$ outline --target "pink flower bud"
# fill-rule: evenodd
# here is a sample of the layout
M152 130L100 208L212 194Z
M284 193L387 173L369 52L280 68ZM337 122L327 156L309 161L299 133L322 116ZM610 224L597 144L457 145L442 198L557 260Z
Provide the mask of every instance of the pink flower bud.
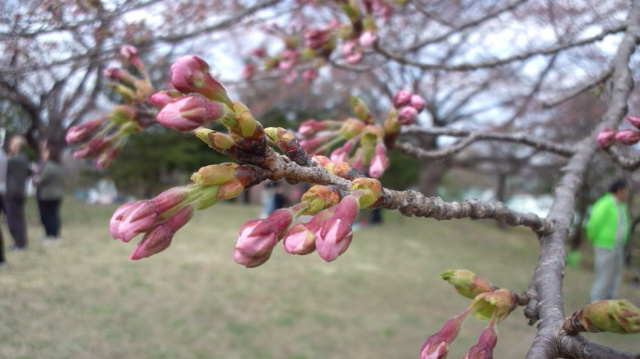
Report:
M186 96L169 103L161 109L157 116L157 121L164 126L175 129L179 131L191 131L201 126L206 122L220 119L225 113L224 105L218 102L209 101L197 96Z
M409 106L405 106L400 109L398 113L398 122L402 125L409 125L414 123L415 117L417 115L418 111L413 107Z
M118 209L114 214L110 223L110 229L112 238L122 240L123 242L127 242L137 235L146 231L153 227L157 217L156 211L152 208L153 204L148 201L138 201L130 204L123 209Z
M410 99L409 106L413 107L414 108L419 112L423 110L425 105L425 101L424 100L421 96L417 95L412 95Z
M145 71L144 65L140 59L138 55L137 49L133 46L129 45L121 46L120 54L139 71L146 76Z
M224 103L231 106L231 102L228 97L225 90L220 83L213 79L209 73L209 65L203 60L197 57L188 55L178 58L171 68L171 82L176 89L185 94L194 93L198 93L212 100Z
M179 91L175 90L163 90L153 94L150 98L150 102L155 105L158 109L162 109L168 104L175 101L177 99L183 97Z
M280 209L271 213L266 219L260 220L253 220L246 222L240 227L239 234L233 256L235 261L240 264L250 267L255 267L260 265L268 259L273 249L277 242L283 235L293 220L293 215L289 209Z
M333 216L323 221L321 227L316 233L315 247L320 257L328 262L333 261L347 249L353 236L351 227L359 211L357 200L352 194L343 198L333 210Z
M130 256L130 260L138 260L160 252L167 248L170 244L174 234L190 220L194 212L192 205L187 205L179 210L169 218L162 222L146 233L142 240L138 244Z
M119 227L125 214L131 207L138 202L127 202L116 209L113 214L110 220L109 226L109 230L111 235L114 240L120 238Z
M346 162L347 158L354 146L358 139L357 138L353 138L345 142L342 146L337 148L333 150L330 156L331 161L336 162Z
M335 260L339 256L346 251L351 241L353 234L351 228L352 223L339 218L333 217L324 222L320 230L316 233L315 246L320 257L324 260L328 262Z
M287 253L299 255L305 255L311 253L315 250L315 231L318 230L310 229L305 223L297 223L288 231L283 240L284 249Z
M90 137L91 133L101 125L106 119L106 117L101 117L75 126L71 126L67 131L65 139L68 145L77 142L82 141Z
M298 129L298 133L302 136L304 137L308 137L312 135L321 130L325 129L325 124L322 122L317 121L314 119L310 119L301 123Z
M368 48L372 46L375 42L377 38L377 34L373 31L371 30L367 30L369 31L365 31L360 35L359 39L359 43L361 47Z
M421 349L419 359L443 359L447 356L450 344L457 336L469 313L469 308L461 313L449 319L441 328L438 332L428 337L425 341Z
M602 148L607 148L614 144L616 139L616 131L609 129L602 129L598 134L596 138L596 143Z
M404 106L409 105L411 98L411 94L409 91L405 90L401 90L397 92L396 93L392 98L393 106L396 108L400 108Z
M125 45L120 48L120 53L125 59L130 60L133 58L138 56L138 54L137 49L133 46L129 45Z
M81 146L73 152L73 158L91 158L95 157L101 153L110 146L110 141L102 137L94 137L86 143Z
M156 196L148 201L152 204L154 212L158 215L160 215L165 212L173 209L177 207L181 204L189 201L192 197L193 191L193 187L189 186L181 186L175 187L166 190Z
M637 128L640 129L640 117L636 116L626 116L625 119L626 120L632 125Z
M639 142L640 140L640 132L639 132L635 130L625 129L626 130L621 130L616 133L615 136L615 140L625 145L633 145Z
M378 178L382 176L382 175L389 165L389 161L386 155L386 147L382 144L377 144L375 148L375 153L371 161L369 168L369 175L374 178Z
M492 319L486 328L482 331L480 336L478 342L468 350L463 359L493 359L493 350L497 343L497 334L495 330L495 323Z

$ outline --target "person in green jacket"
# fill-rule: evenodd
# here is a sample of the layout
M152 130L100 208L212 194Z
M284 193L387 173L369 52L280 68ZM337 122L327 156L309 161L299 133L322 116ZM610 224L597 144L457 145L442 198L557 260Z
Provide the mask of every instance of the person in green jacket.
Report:
M609 192L595 202L586 225L586 233L588 240L594 245L594 277L590 297L592 302L605 299L615 299L621 281L624 261L623 250L629 234L629 216L625 201L628 193L626 182L622 180L617 180L610 185Z

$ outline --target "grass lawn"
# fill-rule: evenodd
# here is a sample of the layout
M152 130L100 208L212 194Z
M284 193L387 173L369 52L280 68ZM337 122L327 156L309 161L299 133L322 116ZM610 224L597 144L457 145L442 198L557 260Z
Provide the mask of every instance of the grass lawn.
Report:
M520 292L526 289L537 255L537 238L524 228L498 229L492 222L459 220L447 222L402 217L387 211L384 226L360 228L347 252L331 264L323 262L315 253L307 256L289 256L278 246L268 263L250 270L236 264L231 257L239 224L257 215L259 208L222 203L196 214L191 223L177 233L170 249L139 262L127 259L138 238L127 244L109 239L108 221L115 206L91 206L69 200L63 203L63 244L59 247L44 247L38 238L42 232L31 198L28 204L30 249L22 253L7 252L9 265L0 272L0 358L182 358L374 359L379 358L417 358L423 339L437 331L446 319L465 309L470 300L459 296L438 274L446 269L467 268L496 285ZM536 330L527 326L521 307L500 325L496 358L524 357ZM566 315L587 302L592 273L587 269L565 269ZM460 358L476 340L483 324L470 319L452 346L449 358ZM587 336L596 341L630 351L640 352L639 335L600 334ZM624 284L620 294L639 306L640 291ZM11 243L5 223L1 224L6 247Z

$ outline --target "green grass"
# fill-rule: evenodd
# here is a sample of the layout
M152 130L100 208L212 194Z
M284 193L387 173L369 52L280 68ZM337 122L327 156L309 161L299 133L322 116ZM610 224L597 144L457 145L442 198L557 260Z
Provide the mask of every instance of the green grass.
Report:
M231 257L239 224L257 214L260 208L221 204L200 213L176 235L170 248L156 256L138 261L127 260L137 238L127 244L109 239L108 221L115 206L91 206L68 200L63 204L63 244L59 247L44 247L38 238L41 232L32 201L28 203L30 249L23 253L7 253L9 265L0 272L0 358L283 358L287 359L338 358L416 358L422 342L450 317L463 310L470 301L457 295L438 275L445 269L468 268L497 285L520 292L526 289L537 255L537 238L524 228L498 229L492 222L459 220L447 222L402 217L387 212L384 226L363 228L355 233L350 249L334 263L324 263L315 253L307 256L289 256L278 247L269 261L259 268L247 269L234 263ZM524 357L536 330L527 326L520 308L499 326L499 342L494 356L498 358ZM587 303L591 271L567 269L565 274L566 314ZM453 344L450 358L462 357L467 348L475 343L483 324L470 320ZM638 351L638 336L590 335L593 340L631 351ZM620 294L639 305L640 292L625 285ZM5 246L10 240L4 223Z

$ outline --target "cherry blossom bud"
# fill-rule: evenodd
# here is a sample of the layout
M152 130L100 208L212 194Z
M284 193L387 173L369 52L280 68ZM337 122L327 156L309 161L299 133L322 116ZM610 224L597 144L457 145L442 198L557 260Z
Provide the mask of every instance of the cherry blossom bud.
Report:
M67 130L65 138L67 144L70 144L82 141L90 137L93 131L97 129L103 123L104 123L107 117L101 117L99 118L85 122L79 125L72 126Z
M493 351L497 343L497 334L495 328L496 324L495 324L494 320L491 320L485 329L481 333L479 337L478 342L468 350L463 359L493 359Z
M314 185L301 196L300 202L306 204L306 208L303 214L315 214L327 208L335 206L339 201L339 195L329 187L322 185Z
M282 128L272 128L274 127L264 129L266 135L279 150L290 159L296 163L303 166L307 166L310 160L310 159L306 152L303 150L298 141L292 133Z
M467 318L470 311L469 308L461 313L449 319L441 328L438 332L428 337L422 345L419 358L422 359L445 359L448 353L450 345L457 336L460 330Z
M101 153L107 148L109 147L111 143L110 140L103 137L94 137L82 145L72 153L73 158L91 158L95 157Z
M331 161L336 162L346 162L349 155L351 151L355 145L358 140L359 139L355 137L345 142L342 146L341 146L332 151L330 155Z
M166 127L175 129L179 131L191 131L201 126L208 121L218 120L225 115L227 109L222 103L209 101L197 96L186 96L169 103L161 109L156 118L159 123Z
M379 180L364 177L360 177L353 180L351 184L351 190L355 195L357 192L357 200L359 208L368 209L376 208L380 203L382 199L382 185Z
M373 157L369 166L369 175L374 178L378 178L382 176L382 175L389 165L389 161L386 155L386 147L383 143L378 143L375 148L375 153Z
M162 109L168 104L184 96L177 90L163 90L153 94L150 98L150 102L155 105L158 109Z
M107 68L103 70L103 75L108 78L112 80L126 83L131 85L136 82L136 78L131 74L127 71L119 68Z
M156 211L149 208L154 205L148 201L138 201L130 204L124 204L125 208L116 210L111 220L110 225L111 234L112 238L127 242L137 235L146 231L153 227L157 217Z
M214 101L224 103L231 107L232 104L225 90L220 83L213 79L209 73L209 65L203 60L195 56L186 55L177 59L175 63L171 66L171 81L174 87L179 91L185 94L194 93L198 93Z
M580 332L609 332L625 334L628 333L640 333L640 309L626 300L600 300L592 303L582 308L565 321L563 327L569 334L574 335Z
M412 96L410 92L406 90L400 90L393 96L392 100L393 106L398 109L402 107L406 106L410 104L411 96Z
M287 253L299 255L304 255L315 251L316 234L320 229L324 221L333 215L333 211L327 210L315 214L307 223L298 223L291 227L291 228L284 237L283 242L284 249Z
M321 121L317 121L313 119L309 119L301 123L298 129L298 134L303 137L309 137L320 131L340 126L343 124L337 121L327 120Z
M137 202L127 202L117 208L114 212L110 220L109 226L109 230L111 235L113 239L119 239L119 227L125 215L132 206L137 205Z
M596 138L596 143L602 148L607 148L614 144L615 143L616 131L609 129L602 129L598 134Z
M324 221L316 235L315 245L317 252L321 258L328 262L333 261L347 249L351 241L353 235L351 227L359 211L357 200L352 194L343 198L333 210L333 216Z
M192 181L197 184L212 185L220 185L231 180L235 178L235 171L240 165L233 163L224 163L222 164L217 164L205 166L201 167L192 177Z
M358 119L352 118L347 118L344 122L338 132L346 139L352 138L360 134L367 124L363 121Z
M496 322L498 323L505 319L516 307L516 299L513 293L507 289L501 288L494 291L482 293L476 296L471 305L472 309L472 315L479 320L487 320L495 316Z
M345 162L331 162L324 166L323 166L327 171L339 177L351 180L358 177L362 177L362 173L356 169L352 167L349 163Z
M441 273L441 278L453 285L456 291L462 296L473 299L478 295L482 293L494 291L497 288L481 279L474 273L468 270L449 270Z
M360 46L364 48L368 48L372 46L375 42L377 38L377 34L373 31L371 30L367 30L369 31L364 31L360 36L359 38L359 42Z
M354 96L350 96L350 103L356 117L365 123L372 123L372 117L367 108L366 104L360 99Z
M212 130L203 128L200 128L194 131L194 133L197 137L207 144L212 148L220 152L223 152L235 146L235 142L230 138L226 135Z
M409 106L405 106L400 109L398 113L398 122L402 125L410 125L414 123L418 110L413 107Z
M279 239L285 234L287 229L293 220L293 213L288 209L280 209L273 212L266 218L262 220L253 220L246 222L240 227L239 234L233 256L236 262L250 268L258 266L262 264L269 258L274 247Z
M317 163L321 166L324 167L332 162L328 157L320 155L316 155L312 157L312 160Z
M120 48L120 54L127 60L133 64L134 62L139 61L138 58L138 54L137 49L133 46L129 45L125 45Z
M636 116L626 116L625 119L626 120L632 125L637 128L640 129L640 117Z
M147 232L132 253L130 257L131 260L138 260L160 252L167 248L171 243L171 241L175 233L191 219L194 212L193 206L187 205L176 212L167 219L161 222L154 228Z
M305 255L315 251L315 241L317 228L310 228L306 223L298 223L293 225L284 237L283 244L284 249L287 253L299 255Z
M615 136L615 140L625 145L632 145L638 143L640 140L640 132L639 132L635 130L625 129L626 130L621 130L616 133Z
M424 100L421 96L417 95L412 95L410 99L409 106L413 107L414 108L419 112L423 110L425 105L425 101Z
M181 186L177 187L173 187L162 192L150 200L149 201L153 205L152 209L158 216L179 206L184 203L191 201L195 195L196 187L190 186Z

